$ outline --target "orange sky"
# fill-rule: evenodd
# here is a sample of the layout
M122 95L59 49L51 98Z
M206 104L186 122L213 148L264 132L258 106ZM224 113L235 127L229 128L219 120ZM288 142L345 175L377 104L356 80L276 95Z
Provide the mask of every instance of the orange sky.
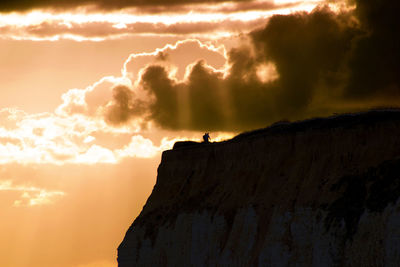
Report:
M153 187L162 151L171 147L175 140L202 138L202 131L163 129L153 121L147 121L148 111L144 110L138 117L133 115L138 109L136 103L152 104L152 96L139 85L146 66L157 64L168 70L169 79L178 82L188 79L198 60L203 60L206 69L222 77L230 71L227 53L234 47L246 41L243 34L264 26L272 14L287 14L302 10L310 11L321 1L258 1L222 2L213 4L181 5L178 0L173 7L159 4L135 7L135 3L121 7L110 6L108 1L100 1L103 5L97 6L90 1L76 1L73 7L41 4L26 6L16 4L12 6L0 5L0 149L0 237L0 266L116 266L116 250L130 224L140 211ZM263 81L276 80L278 75L273 64L263 64L257 70L256 76ZM210 134L214 141L231 137L236 131L216 131ZM125 99L125 94L132 94L136 102L132 103ZM189 120L181 112L177 120ZM187 109L184 102L179 102L181 111ZM128 118L123 117L126 108Z

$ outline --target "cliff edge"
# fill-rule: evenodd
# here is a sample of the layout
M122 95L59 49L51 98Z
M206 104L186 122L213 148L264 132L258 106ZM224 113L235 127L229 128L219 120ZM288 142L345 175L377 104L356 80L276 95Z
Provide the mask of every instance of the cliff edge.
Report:
M400 259L400 137L400 110L378 110L364 113L343 115L292 123L278 123L268 128L242 134L228 141L218 143L178 145L172 150L163 152L155 187L141 213L132 224L118 249L118 262L120 267L131 266L398 266Z

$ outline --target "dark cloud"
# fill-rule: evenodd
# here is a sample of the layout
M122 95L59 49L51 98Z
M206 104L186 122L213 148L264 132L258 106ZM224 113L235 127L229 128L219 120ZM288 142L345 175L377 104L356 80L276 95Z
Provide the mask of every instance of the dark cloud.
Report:
M350 77L347 87L347 95L354 98L385 97L392 98L393 96L400 97L400 21L398 13L400 9L400 2L393 0L380 1L376 0L367 1L363 0L356 0L357 7L355 11L361 23L361 27L364 32L356 41L355 47L349 63Z
M219 74L199 63L193 68L189 77L185 83L175 84L167 78L165 71L161 79L165 82L151 83L160 78L150 68L146 71L143 79L148 89L154 92L155 97L161 101L173 101L179 93L186 91L189 109L186 114L190 118L186 124L174 119L180 117L175 109L173 114L162 112L182 104L174 102L168 108L161 103L155 102L151 110L158 110L154 114L165 114L162 120L156 115L152 118L162 126L175 129L184 128L199 130L240 130L265 126L267 123L286 118L297 118L304 114L312 99L320 80L326 75L340 71L347 50L350 46L354 31L349 28L341 20L328 10L324 9L319 9L310 14L302 13L286 16L276 16L272 18L265 29L252 33L254 47L242 47L229 51L230 74L224 78ZM257 74L259 68L266 63L275 64L280 79L264 83ZM157 84L167 85L174 90L167 90Z
M398 105L400 82L400 60L399 23L394 10L398 10L398 3L390 0L366 2L359 0L357 10L337 14L324 7L319 7L309 13L299 13L288 15L278 15L271 18L265 28L250 34L251 44L230 51L228 57L231 68L229 74L225 76L209 67L202 60L193 65L190 74L184 82L178 82L168 77L167 70L160 66L148 66L142 77L142 85L155 100L148 107L150 119L165 128L174 129L209 130L243 130L265 126L277 120L293 120L342 112L353 111L376 106ZM260 76L260 68L275 65L279 78L265 81Z
M348 20L350 16L344 15L340 16L336 15L326 8L319 8L308 14L302 13L285 16L275 16L271 19L266 28L258 32L254 32L252 36L257 48L260 49L259 54L264 55L264 59L275 63L280 76L279 83L280 89L276 100L287 109L291 112L297 112L307 107L312 100L316 90L322 90L321 81L329 84L336 83L341 76L339 74L343 69L343 65L357 31ZM333 80L327 80L328 76Z
M77 6L86 5L95 5L98 7L108 9L116 9L128 7L143 7L158 6L158 8L185 4L213 4L225 2L229 2L226 0L157 0L87 0L39 0L34 1L24 0L15 0L11 1L0 1L0 11L6 12L13 11L20 11L38 8L73 8ZM236 0L234 1L228 1L231 2L245 2L248 0Z
M155 101L150 106L152 118L160 124L168 128L178 128L180 124L179 119L178 95L179 91L179 85L174 84L174 82L170 79L169 79L167 71L163 67L159 66L149 66L146 70L142 77L143 85L144 89L151 92L155 97Z
M163 61L167 61L169 56L168 53L166 53L162 51L158 52L156 56L156 60Z
M198 5L195 7L195 11L201 13L213 12L220 13L230 13L256 10L261 11L272 10L280 8L288 8L296 6L301 2L299 1L294 1L290 3L280 4L275 3L272 1L262 1L247 0L243 1L225 1L229 3L229 5L222 5L218 6L216 1L211 4L213 5ZM173 11L169 5L163 5L141 6L137 11L145 13L156 13L175 12L179 12L181 13L193 11L194 8L191 1L187 1L181 5L174 5ZM223 3L224 1L220 1L218 2ZM200 2L194 2L197 3L202 3Z
M226 120L224 106L220 104L224 101L223 95L224 86L221 73L216 73L205 65L204 61L198 61L192 68L192 70L186 82L177 82L169 78L166 70L160 66L152 66L148 67L142 77L142 84L145 90L155 96L155 101L150 105L151 115L151 119L163 127L174 129L180 129L184 128L191 129L217 129L229 121Z
M243 76L248 74L240 70L236 70L235 74L239 74L238 78L231 75L224 80L222 73L216 71L206 65L204 61L199 61L193 65L189 76L185 82L177 82L169 78L166 70L160 66L151 66L147 68L142 77L142 84L145 90L155 97L155 101L150 106L151 114L150 119L165 128L173 129L212 130L236 130L254 126L257 122L264 121L271 117L269 101L274 90L272 84L264 85L258 81L255 77L248 77L247 81L242 80ZM248 58L248 54L243 54L240 56ZM244 51L236 51L236 56Z
M119 124L127 122L132 116L143 116L145 109L142 102L134 97L134 93L127 87L122 85L120 85L113 88L113 100L111 104L107 107L106 114L106 120L112 124Z

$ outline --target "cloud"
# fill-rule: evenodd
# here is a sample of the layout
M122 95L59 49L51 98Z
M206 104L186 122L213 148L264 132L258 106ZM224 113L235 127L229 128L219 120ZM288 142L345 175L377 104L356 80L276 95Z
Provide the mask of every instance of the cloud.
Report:
M5 13L0 13L0 38L5 39L28 40L52 40L67 39L79 41L88 40L96 40L94 41L122 38L129 36L148 34L184 36L206 36L210 38L216 38L250 31L258 27L262 27L266 19L276 13L286 13L295 10L309 9L311 5L315 6L316 2L302 1L286 2L281 4L266 0L262 1L244 1L235 3L231 1L225 3L191 4L186 2L182 5L178 5L171 8L168 3L164 6L147 6L138 8L110 11L80 8L68 10L37 10L24 13L19 12Z
M119 85L113 88L113 99L109 106L107 106L106 116L106 120L111 123L116 124L126 123L130 118L132 116L143 116L145 109L144 104L138 99L134 99L134 93L127 86Z
M146 90L142 85L145 80L152 82L148 77L150 73L146 74L146 79L143 73L147 67L156 65L163 70L165 68L172 72L167 74L165 86L168 86L169 79L176 81L184 80L185 74L190 72L191 64L197 60L207 58L211 65L213 70L224 69L226 62L225 47L203 43L196 39L188 39L176 42L174 45L169 44L164 47L153 52L147 53L131 54L124 64L122 71L122 77L105 77L91 86L89 86L85 89L71 89L62 96L63 102L57 109L56 113L63 116L68 116L76 114L102 119L112 125L117 126L132 124L132 119L136 120L133 124L145 128L149 118L154 116L149 108L153 100L159 104L162 97L158 96L154 97L152 90ZM165 103L162 105L169 105L169 111L167 111L165 106L160 108L160 112L168 113L172 112L176 108L170 99L176 97L176 92L170 92L170 95L166 95L165 100L172 103L169 104ZM165 90L157 90L161 94L168 94ZM162 115L158 115L168 117L169 115Z
M123 148L119 150L117 150L117 154L119 154L121 158L122 157L137 157L139 156L145 158L150 158L155 156L160 150L158 147L154 146L151 140L143 138L142 136L138 135L131 137L131 142Z
M172 8L178 5L199 4L211 4L215 5L219 3L231 2L236 3L242 6L247 4L244 2L255 2L257 1L243 0L230 1L224 0L192 0L188 1L184 0L171 0L167 1L163 0L124 0L120 1L106 0L74 0L68 1L46 0L27 1L23 0L13 0L15 1L1 2L0 5L0 11L6 12L15 11L27 10L41 8L49 8L58 9L73 8L77 6L93 5L102 9L118 9L130 7L150 8L155 10L153 12L161 10L164 11L171 11L166 8L168 7ZM269 2L267 7L274 7L274 2ZM259 7L257 4L252 3L252 5Z
M4 191L17 192L22 193L19 199L15 200L13 205L14 207L31 206L35 206L48 205L53 204L55 200L66 195L65 192L59 191L49 191L45 189L32 186L20 185L14 185L11 180L4 180L0 182L0 192Z
M336 13L326 6L317 7L311 13L301 12L288 15L277 15L272 17L264 28L251 33L249 43L229 51L226 55L228 67L216 69L203 60L195 61L187 66L185 79L174 79L176 71L162 64L154 63L141 70L137 87L142 89L150 96L146 106L149 114L146 119L151 121L164 128L178 130L182 129L203 131L214 130L237 131L265 126L278 120L293 120L302 119L312 116L323 116L338 112L346 112L382 106L398 106L400 81L399 38L394 26L399 24L395 10L397 3L389 0L371 5L365 2L359 3L354 11L347 9Z
M106 118L99 118L87 116L80 114L66 115L60 112L58 114L46 113L30 115L15 110L5 109L0 111L0 152L0 164L16 163L23 164L53 164L57 165L72 164L83 164L90 165L99 163L116 164L127 157L147 158L156 155L164 147L154 146L150 140L139 135L137 131L141 127L136 125L116 127L108 124ZM107 116L119 116L122 111L128 112L120 102L117 106L107 106ZM116 114L112 113L119 108L123 108ZM116 95L118 101L123 101L121 97ZM50 196L43 193L37 197ZM127 89L123 87L117 87L117 92L121 88ZM131 150L137 148L136 153Z
M226 18L214 20L191 22L179 22L168 24L161 22L154 23L152 22L139 22L119 24L112 22L93 22L81 23L71 22L67 24L60 21L47 21L37 24L24 26L18 25L19 26L6 25L0 26L0 34L3 39L43 40L56 40L61 39L84 40L101 40L122 38L130 35L155 34L159 35L194 36L210 36L231 35L251 30L264 25L266 19L257 17L248 21L243 21L230 18Z
M150 65L141 73L140 86L154 99L148 105L151 120L161 126L169 129L214 130L237 131L252 128L262 127L276 120L300 118L306 115L315 95L321 93L316 88L325 88L326 76L335 77L330 83L339 82L336 73L341 73L342 61L351 45L352 40L356 32L347 21L347 16L340 17L326 8L319 8L310 13L300 13L272 17L265 28L251 34L250 44L233 49L226 55L228 67L224 69L215 69L202 60L190 64L186 70L187 74L184 80L174 80L166 66Z
M250 1L252 0L246 1L220 1L221 5L215 2L211 4L210 3L198 4L194 4L188 1L178 6L174 6L173 12L178 12L182 13L186 12L195 11L201 13L232 13L237 12L252 11L256 10L258 11L263 10L263 11L295 7L302 3L300 1L296 1L281 3L278 1L262 0ZM172 11L168 5L153 5L151 6L144 6L140 7L137 11L141 12L156 13L169 13Z
M182 80L185 74L187 66L200 59L207 59L210 65L217 69L224 68L226 61L226 53L224 45L217 46L209 43L202 42L197 39L185 39L172 44L168 44L162 48L149 53L145 53L131 54L125 62L123 70L123 75L134 81L138 79L141 74L141 70L145 68L148 65L155 64L167 67L172 71L174 71L175 78Z
M398 11L400 8L400 3L394 0L376 1L367 1L355 0L357 7L355 12L360 22L363 33L355 42L355 46L349 61L349 68L350 76L349 81L346 87L346 96L356 99L361 98L368 99L376 97L386 98L388 100L394 97L397 99L400 97L400 38L399 34L400 22L398 18Z
M100 163L117 163L117 159L113 152L108 149L102 147L94 144L88 149L85 151L86 152L81 154L76 157L76 162L79 163L93 164Z
M358 3L356 10L348 8L332 10L325 6L319 6L311 12L299 12L287 15L275 15L268 20L265 27L242 36L243 44L227 52L225 47L192 39L183 40L152 52L133 54L128 57L122 69L121 77L109 76L84 89L72 89L63 95L63 103L57 108L55 116L62 118L81 118L85 121L92 120L93 128L116 133L136 133L154 125L171 130L220 131L239 131L262 127L279 120L295 120L315 116L323 116L338 112L345 112L386 105L396 105L399 98L399 52L396 48L400 37L388 26L397 23L394 12L389 11L384 16L374 10L394 9L397 4L389 0L379 4ZM73 146L66 146L61 149L47 148L55 158L71 160L90 152L105 155L97 158L109 162L117 161L121 154L114 149L122 149L127 143L111 150L97 143L97 139L87 140L94 133L86 131L84 135L74 135L75 141L83 144L85 150L77 152ZM18 141L8 142L4 151L18 151ZM35 136L39 140L40 135L49 136L49 130ZM32 150L32 157L37 157L36 150ZM152 145L146 141L150 150Z
M279 88L275 99L283 113L290 113L302 111L312 102L314 96L326 86L331 87L341 76L337 74L342 70L344 62L356 33L356 29L350 24L348 15L337 15L325 7L315 9L311 14L304 13L282 16L274 16L263 30L257 32L253 32L252 36L259 56L261 60L274 62L280 78L276 84ZM320 92L324 94L329 92Z
M103 107L112 101L113 97L113 87L117 85L129 86L131 85L131 81L125 78L121 78L110 76L106 76L101 79L93 84L84 89L71 89L66 92L62 96L63 103L56 109L56 114L61 115L65 115L80 114L89 115L95 117L104 113L104 110L98 108Z
M224 110L224 105L219 105L223 99L221 99L223 93L220 81L222 77L222 73L215 71L203 61L198 61L191 69L190 74L185 82L177 82L169 78L166 70L160 66L150 66L146 69L141 78L141 84L145 90L149 92L149 94L154 96L155 101L149 104L149 108L151 112L150 118L163 127L171 129L182 129L186 128L190 129L203 128L216 129L220 127L224 124L223 118ZM197 125L201 127L192 127Z

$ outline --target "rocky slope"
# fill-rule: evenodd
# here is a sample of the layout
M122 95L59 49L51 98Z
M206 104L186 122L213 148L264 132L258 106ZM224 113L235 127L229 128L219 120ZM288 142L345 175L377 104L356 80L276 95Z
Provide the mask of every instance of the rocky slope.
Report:
M128 231L118 250L118 262L120 267L129 266L399 266L400 260L400 140L400 110L381 110L292 123L279 123L265 129L242 134L226 142L206 144L180 143L173 149L163 153L156 184L145 206Z

